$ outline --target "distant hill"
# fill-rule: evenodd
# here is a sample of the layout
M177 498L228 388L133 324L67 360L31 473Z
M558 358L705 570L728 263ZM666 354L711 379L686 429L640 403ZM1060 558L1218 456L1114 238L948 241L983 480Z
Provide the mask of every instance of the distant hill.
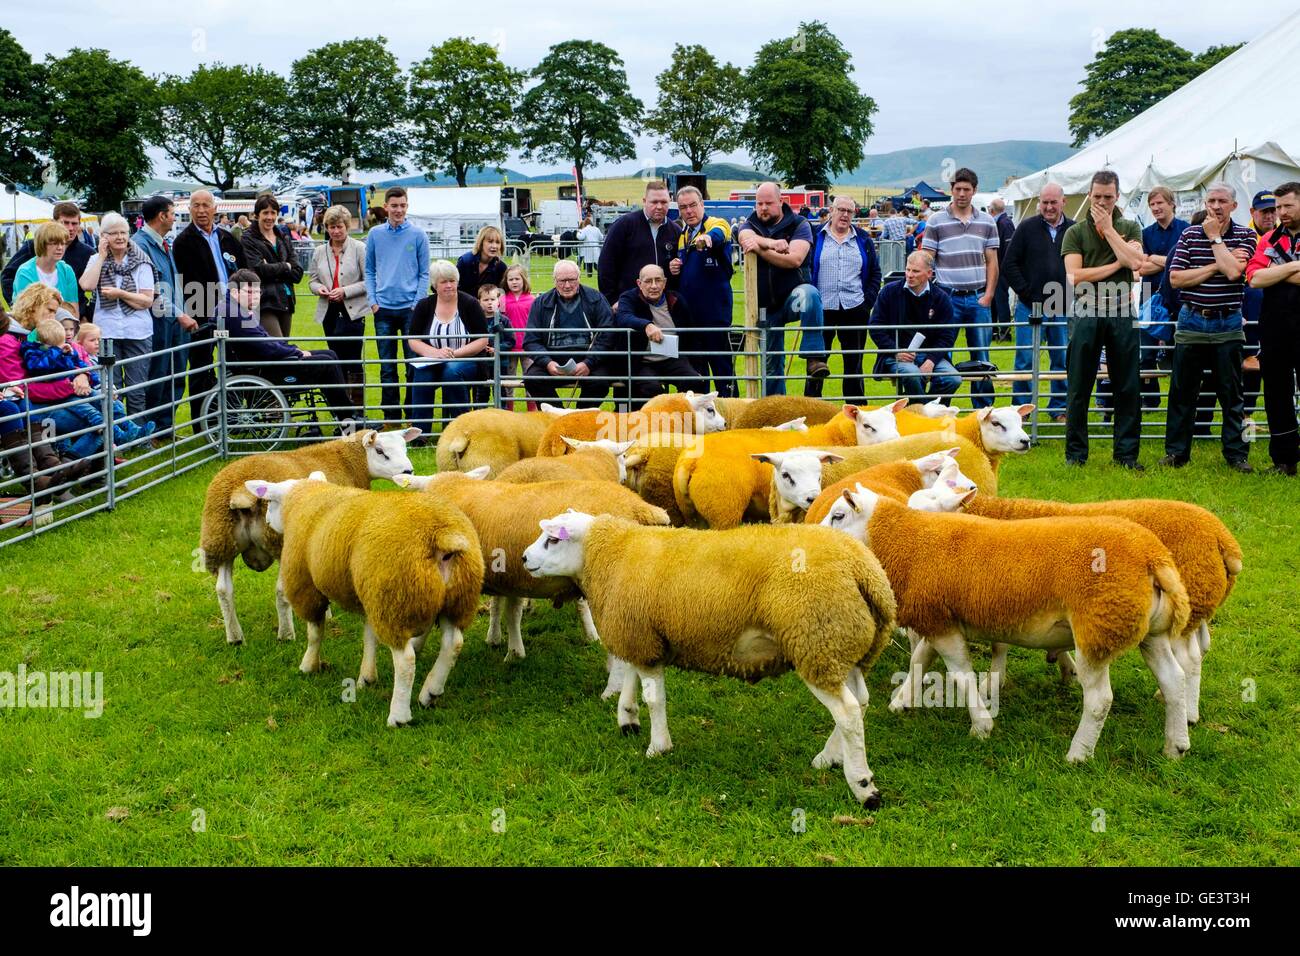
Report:
M962 166L970 167L979 177L981 191L995 191L1011 176L1022 176L1064 160L1077 150L1065 143L1038 141L1002 141L994 143L921 147L881 154L863 156L863 161L856 169L835 179L837 183L883 186L907 186L923 179L940 189L944 181L944 171Z

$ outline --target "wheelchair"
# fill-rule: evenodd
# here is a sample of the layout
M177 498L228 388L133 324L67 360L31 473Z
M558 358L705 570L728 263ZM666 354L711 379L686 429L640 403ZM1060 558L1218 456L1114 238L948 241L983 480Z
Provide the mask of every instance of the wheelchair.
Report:
M328 411L329 402L320 393L317 386L275 381L257 374L242 373L229 376L226 381L225 423L229 448L245 453L262 453L275 451L289 440L318 436L321 423L318 414L323 411L332 423ZM215 388L203 401L201 420L212 423L205 433L209 444L220 445L220 396Z

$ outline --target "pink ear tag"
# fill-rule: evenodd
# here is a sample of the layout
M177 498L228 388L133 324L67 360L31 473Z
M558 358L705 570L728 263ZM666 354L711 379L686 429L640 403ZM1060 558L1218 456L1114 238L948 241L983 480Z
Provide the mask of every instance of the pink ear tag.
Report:
M255 493L257 497L265 497L268 491L267 485L259 485Z
M569 530L565 527L561 526L554 532L554 536L559 540L568 540L570 537Z

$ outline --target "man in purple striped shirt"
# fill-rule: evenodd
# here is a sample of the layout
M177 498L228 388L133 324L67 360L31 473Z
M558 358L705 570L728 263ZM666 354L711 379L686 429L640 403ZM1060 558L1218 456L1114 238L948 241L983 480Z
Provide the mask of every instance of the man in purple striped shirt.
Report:
M1256 249L1255 232L1233 222L1231 216L1237 205L1233 187L1218 181L1207 188L1205 222L1184 229L1169 260L1170 285L1179 290L1181 306L1177 318L1172 376L1169 395L1164 457L1160 464L1176 468L1188 464L1197 402L1201 391L1203 370L1212 369L1216 394L1222 411L1222 449L1229 468L1245 473L1252 472L1243 435L1243 404L1242 363L1245 338L1242 311L1245 266Z

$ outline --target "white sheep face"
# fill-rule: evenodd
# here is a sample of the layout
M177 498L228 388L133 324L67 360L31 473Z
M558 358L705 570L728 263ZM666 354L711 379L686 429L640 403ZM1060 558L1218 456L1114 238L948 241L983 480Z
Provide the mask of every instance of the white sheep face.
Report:
M982 409L975 413L980 422L981 439L986 450L996 454L1001 454L1013 452L1020 453L1028 451L1031 443L1030 438L1023 428L1023 419L1035 411L1035 406L1031 404L995 408L991 407Z
M279 534L284 535L283 504L290 491L302 480L325 481L325 475L319 471L314 471L305 479L291 479L279 482L269 482L262 480L249 480L245 482L246 489L258 499L267 502L266 524Z
M945 405L940 399L935 399L929 402L912 406L909 410L928 418L941 419L957 415L956 410L949 405Z
M705 434L724 430L727 422L716 405L717 392L711 392L699 395L689 390L685 396L692 409L694 416L694 434Z
M595 519L592 515L574 511L570 511L554 518L539 522L542 533L523 553L522 564L533 577L576 577L581 571L583 566L585 537Z
M799 509L806 510L810 507L822 490L822 469L824 464L843 461L843 456L827 452L796 451L753 454L755 460L771 465L773 470L772 480L783 512Z
M958 448L952 448L927 455L910 461L917 469L924 489L931 488L940 477L948 462L952 461L959 450Z
M850 405L844 406L844 413L855 421L856 443L860 446L871 445L900 438L895 416L897 412L907 405L907 399L900 399L894 403L882 409L868 410Z
M414 469L407 453L407 444L417 438L422 432L419 428L412 427L401 431L391 431L379 432L371 430L362 433L360 439L366 451L368 472L371 478L386 478L391 479L403 474L414 474Z
M594 441L585 441L572 438L568 436L562 436L565 443L574 450L578 451L589 448L595 448L606 452L614 456L618 470L618 479L620 483L626 483L627 478L626 459L626 453L634 445L635 441L616 442L609 439L598 439Z
M940 480L934 487L915 492L909 498L907 506L913 510L935 513L951 513L960 511L975 494L975 490L959 488L956 482L951 480Z
M869 545L868 524L880 497L859 483L852 491L846 489L832 506L820 524L824 526L840 530Z
M972 491L976 489L976 484L960 470L960 465L955 459L949 458L942 468L936 485L944 485L960 491Z

